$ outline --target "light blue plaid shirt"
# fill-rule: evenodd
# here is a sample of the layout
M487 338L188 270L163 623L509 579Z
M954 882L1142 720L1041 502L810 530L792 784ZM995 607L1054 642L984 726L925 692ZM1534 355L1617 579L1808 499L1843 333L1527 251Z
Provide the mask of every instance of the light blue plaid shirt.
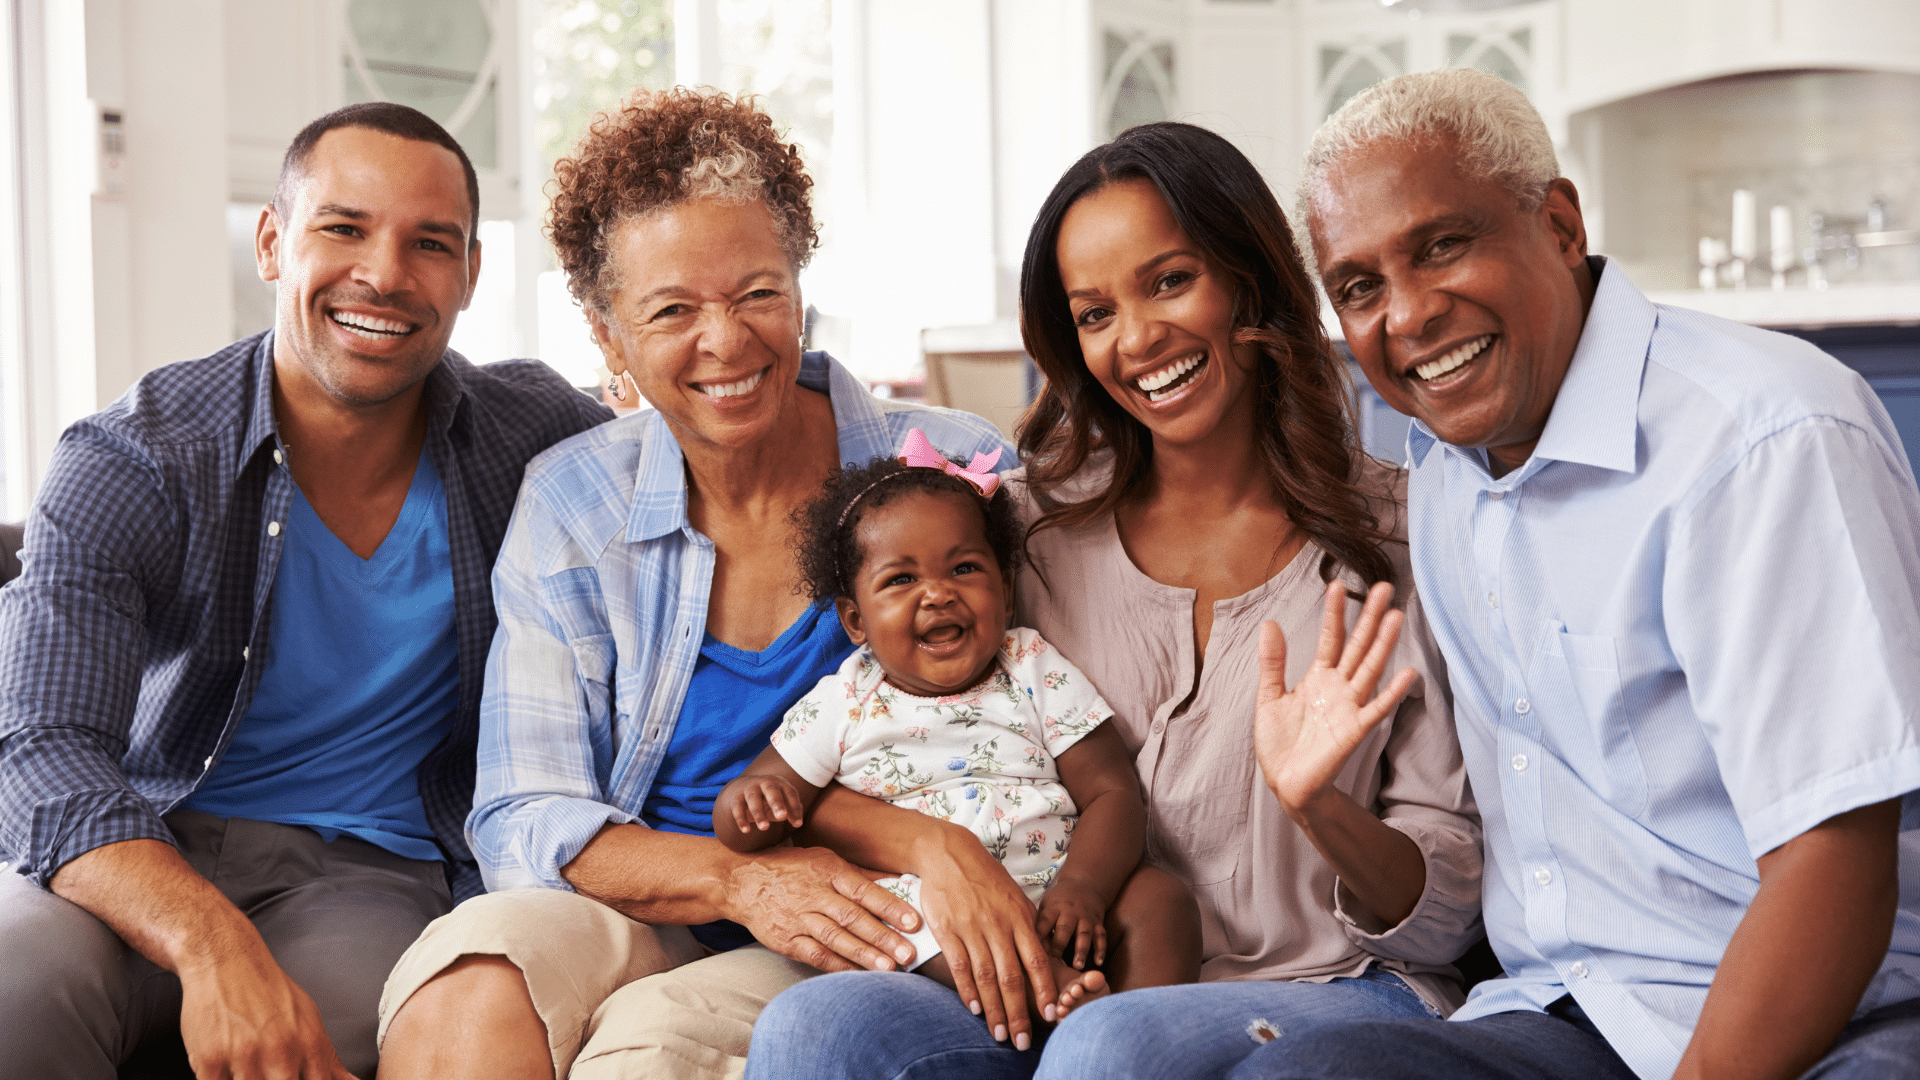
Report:
M1903 796L1902 897L1890 951L1860 1005L1864 1012L1920 993L1920 785L1920 495L1887 413L1860 377L1800 340L1649 302L1616 267L1608 266L1541 442L1523 467L1494 480L1480 451L1448 446L1417 422L1409 435L1411 544L1416 580L1452 677L1457 727L1485 828L1485 926L1509 977L1479 984L1454 1020L1543 1007L1569 991L1639 1077L1668 1078L1688 1042L1724 949L1759 886L1756 858L1845 810Z
M477 790L466 830L488 888L571 887L560 872L607 823L635 823L675 729L704 636L716 549L688 522L682 451L659 413L650 411L608 424L558 444L531 462L493 577L500 622L489 654L480 720ZM896 453L908 430L919 427L939 450L962 460L1001 449L1000 468L1017 465L1017 454L989 422L972 414L875 399L850 372L822 352L804 354L798 383L830 395L842 461L863 464L875 456Z

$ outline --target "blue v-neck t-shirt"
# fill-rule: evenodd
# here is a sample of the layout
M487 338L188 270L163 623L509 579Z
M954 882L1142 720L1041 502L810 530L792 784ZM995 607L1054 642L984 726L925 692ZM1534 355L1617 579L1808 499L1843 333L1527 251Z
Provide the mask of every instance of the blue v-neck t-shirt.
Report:
M430 455L423 451L399 518L370 559L361 559L328 529L296 488L287 518L283 551L272 588L265 668L250 709L208 777L182 806L228 818L244 818L311 827L330 840L344 832L406 857L433 861L444 858L428 825L419 788L418 765L446 735L460 689L446 495Z

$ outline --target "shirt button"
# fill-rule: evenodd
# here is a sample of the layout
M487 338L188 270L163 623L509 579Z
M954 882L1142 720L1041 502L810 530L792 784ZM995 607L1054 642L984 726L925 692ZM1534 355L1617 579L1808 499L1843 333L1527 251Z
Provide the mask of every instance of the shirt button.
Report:
M207 771L210 770L213 762L213 758L210 754L203 762L203 771Z
M1575 978L1584 979L1588 974L1588 967L1581 961L1575 961L1569 967L1569 971Z
M284 464L284 456L282 450L276 449L273 453L273 459L276 464Z
M243 660L247 660L250 659L250 647L243 647L242 654L243 652Z
M1490 607L1498 608L1498 603L1497 594L1490 590L1486 595L1486 600Z
M1492 500L1499 501L1504 498L1505 492L1501 491L1492 491L1488 493L1488 497Z
M1534 874L1534 878L1537 884L1543 887L1547 886L1551 883L1552 877L1551 871L1545 867L1541 867L1536 870Z
M1522 754L1515 754L1511 760L1512 767L1516 771L1524 771L1528 765L1528 759L1526 755Z
M1163 733L1165 726L1165 720L1156 720L1152 726L1152 731L1156 734Z
M1515 702L1514 709L1517 714L1525 715L1531 711L1531 705L1527 698L1520 698Z
M278 536L281 531L281 525L276 521L270 521L267 526L267 532L270 537Z

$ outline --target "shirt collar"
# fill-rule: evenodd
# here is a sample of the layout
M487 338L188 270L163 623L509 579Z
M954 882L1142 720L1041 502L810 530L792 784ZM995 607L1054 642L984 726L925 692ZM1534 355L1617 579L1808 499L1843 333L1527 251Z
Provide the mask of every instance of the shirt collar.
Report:
M797 383L804 388L828 394L833 409L840 460L862 463L895 450L883 410L864 384L846 368L824 351L803 352ZM644 542L690 526L686 511L686 486L683 453L668 424L656 414L647 426L626 537L629 542Z
M1619 268L1611 268L1605 256L1589 256L1588 263L1596 279L1596 291L1573 356L1532 458L1579 463L1628 473L1635 471L1638 421L1638 398L1648 349L1656 318L1655 308ZM1417 418L1409 427L1409 457L1417 469L1440 439ZM1481 451L1455 447L1459 451L1485 464Z
M1627 473L1635 472L1638 423L1638 399L1656 314L1654 307L1618 268L1609 268L1603 258L1589 259L1596 275L1596 292L1574 354L1533 457L1582 464Z
M245 445L248 451L241 459L241 468L267 443L277 443L277 423L273 400L275 331L269 330L260 337L250 359L254 381L253 401L250 408ZM429 441L444 437L454 424L467 394L453 367L453 360L465 360L449 349L428 373L423 389L423 405L426 411Z
M256 341L250 360L253 383L253 400L250 408L243 452L240 456L239 468L243 470L264 444L275 441L277 434L277 423L273 408L273 363L274 333L270 329Z

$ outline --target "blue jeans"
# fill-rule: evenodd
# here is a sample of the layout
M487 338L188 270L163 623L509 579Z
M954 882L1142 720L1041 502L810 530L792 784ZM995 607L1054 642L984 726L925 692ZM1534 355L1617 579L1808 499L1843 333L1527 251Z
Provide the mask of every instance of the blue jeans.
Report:
M843 1077L865 1080L1028 1080L1038 1068L1043 1076L1219 1076L1262 1048L1250 1030L1257 1019L1282 1032L1296 1032L1337 1017L1431 1017L1427 1006L1399 978L1373 969L1363 977L1318 984L1275 982L1217 983L1139 990L1098 1001L1069 1016L1053 1034L1025 1053L993 1040L983 1020L970 1014L953 992L925 977L905 973L845 972L809 980L783 993L768 1006L755 1025L745 1080L825 1080ZM1177 1053L1142 1032L1146 1027L1184 1041ZM1127 1040L1108 1045L1105 1032Z
M1235 1080L1258 1077L1268 1080L1425 1080L1434 1076L1462 1080L1548 1080L1559 1077L1635 1080L1634 1075L1578 1009L1565 997L1550 1007L1555 1015L1526 1012L1503 1013L1459 1023L1417 1020L1350 1021L1322 1026L1300 1038L1283 1057L1273 1057L1260 1071L1236 1071ZM1908 1080L1920 1076L1920 999L1883 1007L1848 1024L1827 1056L1804 1075L1803 1080Z
M1359 977L1335 979L1323 984L1279 981L1219 982L1143 989L1102 999L1069 1015L1050 1037L1035 1080L1096 1080L1131 1077L1202 1080L1260 1074L1259 1063L1290 1046L1291 1039L1326 1023L1363 1017L1438 1019L1438 1015L1397 976L1373 967Z

